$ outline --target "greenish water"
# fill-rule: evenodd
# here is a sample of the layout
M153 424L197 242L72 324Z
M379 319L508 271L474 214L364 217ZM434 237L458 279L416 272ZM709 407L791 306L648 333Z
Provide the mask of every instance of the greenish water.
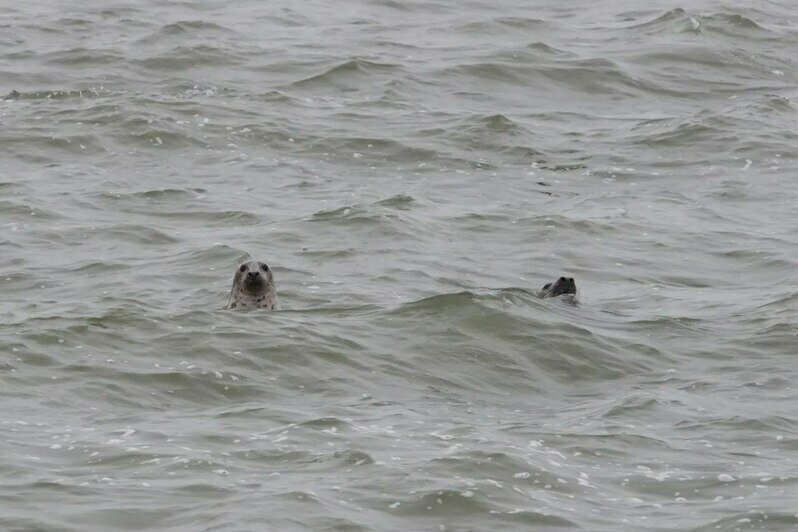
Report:
M798 525L797 260L796 108L795 11L788 3L670 2L422 2L362 1L351 3L99 2L8 4L0 14L0 526L8 530L665 530L794 530ZM234 270L247 257L269 262L283 309L274 313L224 311ZM536 289L562 275L576 278L579 302L535 297Z

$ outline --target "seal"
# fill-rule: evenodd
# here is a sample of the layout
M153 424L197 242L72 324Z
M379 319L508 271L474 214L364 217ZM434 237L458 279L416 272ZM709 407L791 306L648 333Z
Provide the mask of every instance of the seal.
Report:
M234 276L233 283L227 308L231 309L250 308L262 308L270 310L278 309L278 303L272 271L267 264L257 261L248 261L239 266Z
M554 297L566 294L576 295L577 289L573 278L560 277L560 278L553 282L544 285L537 295L541 298L545 298Z

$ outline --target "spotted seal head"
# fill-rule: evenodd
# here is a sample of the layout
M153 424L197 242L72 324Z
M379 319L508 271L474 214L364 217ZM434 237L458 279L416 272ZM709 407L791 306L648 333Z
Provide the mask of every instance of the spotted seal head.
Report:
M566 294L576 295L577 291L574 279L570 277L561 277L553 282L545 284L538 293L538 297L543 298L555 297Z
M267 264L257 261L248 261L239 266L235 274L228 304L227 309L260 308L273 310L278 308L278 304L272 271Z

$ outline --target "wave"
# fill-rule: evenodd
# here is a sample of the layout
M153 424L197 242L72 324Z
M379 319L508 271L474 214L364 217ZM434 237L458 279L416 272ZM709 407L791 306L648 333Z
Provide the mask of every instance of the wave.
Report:
M110 65L123 63L126 59L125 54L117 50L107 49L91 49L82 47L67 50L43 54L40 58L50 65L79 68L84 67L94 67L103 66L107 67Z
M165 39L170 40L174 36L179 36L184 39L186 36L203 35L209 37L214 36L218 38L222 38L226 36L232 36L235 32L231 29L216 23L198 19L194 20L182 20L163 25L150 35L142 39L138 42L147 43L151 43L158 42Z
M741 31L757 33L765 33L769 31L752 19L744 15L732 12L708 14L692 14L681 8L676 8L660 15L652 20L627 27L633 29L644 30L649 34L668 33L692 33L696 34L709 33L717 33L739 38Z
M353 88L365 82L374 83L375 78L384 77L390 73L392 77L402 69L397 64L374 62L358 58L354 58L332 66L320 73L293 82L287 86L295 89L340 86Z
M57 220L62 220L66 218L63 214L52 210L26 203L21 203L17 201L4 200L0 200L0 210L5 216L17 218L25 218L28 224L40 220L46 220L50 221Z
M142 59L132 60L133 64L150 70L176 72L180 72L195 69L200 64L205 67L216 66L229 66L241 63L244 59L239 53L231 51L229 47L225 48L202 44L184 45L177 46L168 51Z
M601 333L580 316L584 311L560 298L541 300L524 288L481 292L465 291L429 296L386 311L385 316L404 323L412 322L432 336L439 334L449 339L458 354L454 359L481 368L473 370L493 386L498 385L489 374L511 371L516 385L523 381L529 386L548 386L547 380L564 383L573 380L583 381L613 379L648 371L669 358L655 345L640 341L631 346L624 337ZM483 356L491 351L490 362L493 372L483 365ZM442 364L440 352L437 364Z
M90 87L85 89L69 90L63 90L57 89L51 90L29 91L19 91L15 89L8 93L0 99L14 101L19 100L23 101L28 100L55 100L75 98L92 98L102 96L108 96L113 95L104 86L100 86Z
M550 22L546 20L533 18L504 16L500 17L462 24L457 26L453 31L462 32L469 35L478 34L497 34L504 35L508 31L519 30L523 33L530 31L538 31L550 27Z

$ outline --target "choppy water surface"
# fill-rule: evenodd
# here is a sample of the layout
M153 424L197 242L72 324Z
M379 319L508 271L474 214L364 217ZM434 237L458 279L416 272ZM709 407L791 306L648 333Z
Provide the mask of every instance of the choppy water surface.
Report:
M788 2L655 2L523 1L298 3L68 0L6 3L0 14L0 428L0 528L11 530L518 530L529 529L638 530L786 530L798 528L798 421L796 171L796 10ZM235 266L248 256L267 261L274 269L283 310L276 313L223 311ZM581 303L536 299L534 290L562 274L577 278Z

